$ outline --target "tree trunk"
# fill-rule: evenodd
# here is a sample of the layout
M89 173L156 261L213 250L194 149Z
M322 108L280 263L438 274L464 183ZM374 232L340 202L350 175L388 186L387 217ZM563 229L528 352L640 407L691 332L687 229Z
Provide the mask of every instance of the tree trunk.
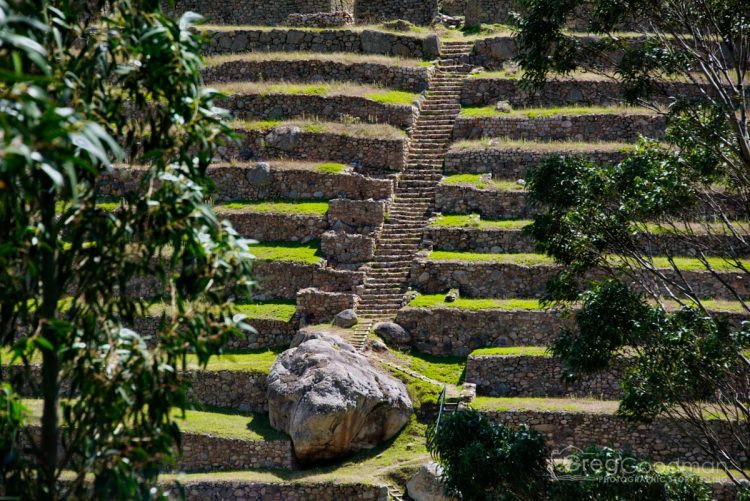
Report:
M58 426L59 382L60 362L58 354L59 340L55 327L49 323L55 319L57 311L57 303L60 297L57 276L57 235L55 217L55 198L52 194L54 189L50 181L47 186L49 195L43 199L41 210L45 233L43 237L41 279L42 277L42 302L39 314L42 336L52 348L42 348L42 377L43 413L41 423L41 439L38 462L40 468L39 499L47 499L53 501L57 499L56 474L58 459L59 431Z

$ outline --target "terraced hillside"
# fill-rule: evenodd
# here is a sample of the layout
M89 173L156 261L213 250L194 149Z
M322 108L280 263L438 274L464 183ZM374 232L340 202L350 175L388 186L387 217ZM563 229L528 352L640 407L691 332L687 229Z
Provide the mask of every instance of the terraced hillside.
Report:
M557 312L541 308L539 300L556 267L549 257L535 253L533 241L521 231L537 209L528 204L524 180L527 170L547 154L583 154L600 161L619 161L640 136L662 138L665 125L662 117L648 110L621 106L619 89L586 73L573 75L542 95L528 96L518 85L518 75L499 69L512 55L512 40L505 30L467 37L457 29L417 27L398 32L386 25L307 28L283 26L286 16L265 8L258 19L217 2L206 12L216 24L208 26L206 84L226 93L222 104L232 112L239 142L225 149L212 168L215 210L245 236L255 239L256 302L242 307L258 333L231 345L229 353L202 370L191 370L195 397L205 408L188 414L183 427L185 452L179 466L189 499L380 499L402 495L405 481L428 457L423 433L432 424L440 391L446 386L450 404L472 406L501 423L528 423L545 433L552 447L607 445L630 449L657 462L701 462L707 459L675 422L661 419L648 428L626 424L615 415L623 367L577 383L562 383L562 366L545 351L562 323ZM289 437L271 428L267 416L266 376L276 356L286 349L300 326L332 329L378 365L406 383L417 413L396 439L335 464L312 468L298 465ZM696 264L694 281L715 308L737 323L745 317L730 297ZM121 166L101 189L114 198L133 187L139 168ZM380 339L373 331L376 322L393 320L405 329L409 339ZM336 314L354 308L360 322L349 330L329 326ZM654 252L659 263L659 245L681 256L690 270L689 249L674 249L666 232ZM750 285L727 269L724 278L746 293ZM502 113L494 107L498 100L508 101L513 109ZM446 303L445 296L452 288L461 291L458 299ZM672 83L675 92L698 92L687 85ZM155 318L143 318L141 330L154 329ZM723 254L722 241L711 241L714 256ZM716 434L726 433L721 420L715 420ZM191 2L190 7L200 11L205 2ZM699 472L714 480L716 472Z

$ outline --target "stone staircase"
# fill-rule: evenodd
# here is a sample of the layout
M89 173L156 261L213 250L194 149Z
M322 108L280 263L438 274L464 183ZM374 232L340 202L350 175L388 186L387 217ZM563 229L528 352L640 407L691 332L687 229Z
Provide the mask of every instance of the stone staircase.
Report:
M378 240L374 259L365 270L367 274L358 310L360 320L351 339L357 349L364 349L369 331L376 322L392 318L403 305L405 288L412 261L419 249L424 228L434 204L436 187L442 177L442 164L450 142L455 121L460 109L460 98L463 81L471 67L463 64L461 58L471 53L473 42L447 42L443 45L437 69L430 82L429 90L414 128L404 170L399 179L387 219Z

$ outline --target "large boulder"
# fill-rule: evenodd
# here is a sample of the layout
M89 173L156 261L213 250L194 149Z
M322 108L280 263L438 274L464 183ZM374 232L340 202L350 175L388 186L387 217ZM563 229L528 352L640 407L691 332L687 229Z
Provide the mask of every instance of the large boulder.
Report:
M408 496L415 501L450 501L455 499L444 494L444 485L441 480L442 468L432 461L421 466L417 473L406 484Z
M343 328L350 328L354 326L358 323L358 317L354 309L347 309L342 311L335 315L333 322L335 326Z
M374 332L388 344L400 346L408 346L411 342L411 336L405 329L395 322L380 322L374 325Z
M366 358L338 336L325 332L301 332L293 340L292 347L277 358L270 371L267 390L270 422L273 427L290 435L297 458L304 463L337 458L359 450L371 448L393 437L407 422L412 412L412 404L403 383L375 369Z

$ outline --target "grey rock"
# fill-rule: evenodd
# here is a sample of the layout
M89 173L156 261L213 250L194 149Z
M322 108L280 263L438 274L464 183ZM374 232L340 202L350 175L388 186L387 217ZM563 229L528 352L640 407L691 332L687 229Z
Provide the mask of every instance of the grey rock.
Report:
M387 35L381 32L367 29L362 32L361 39L363 52L374 54L383 54L388 55L391 51L391 46L390 41Z
M352 309L347 309L340 312L335 316L333 321L334 325L343 328L348 328L352 327L358 323L358 318L356 312Z
M430 462L421 466L415 475L406 484L408 496L415 501L450 501L454 498L447 496L444 491L444 485L441 480L442 468L434 462Z
M334 334L319 332L301 332L295 337L291 348L280 355L272 366L268 378L269 419L272 426L290 435L297 458L304 463L337 458L359 450L371 448L393 437L406 423L413 410L405 386L399 381L375 369L365 357Z
M482 12L481 0L466 0L465 3L464 13L465 15L465 21L464 26L467 28L478 28L481 26Z
M506 100L502 100L497 102L495 107L496 111L500 112L501 113L509 113L512 111L512 107L510 103Z
M402 327L398 324L393 322L379 322L374 327L374 332L387 343L403 346L411 343L411 335Z
M440 40L437 34L432 34L425 38L423 42L423 46L424 58L429 59L434 59L439 57L440 53Z
M254 186L264 186L270 184L271 180L271 169L269 164L265 162L259 162L247 169L246 175L247 182Z
M296 146L301 129L296 126L282 126L274 129L266 135L265 140L270 147L285 151L292 151Z

